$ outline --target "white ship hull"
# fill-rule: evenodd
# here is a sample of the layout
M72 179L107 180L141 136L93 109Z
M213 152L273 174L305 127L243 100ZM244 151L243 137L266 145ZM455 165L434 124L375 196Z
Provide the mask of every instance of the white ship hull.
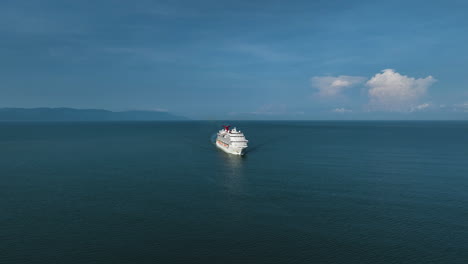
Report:
M244 155L245 153L245 148L243 148L233 147L232 145L228 145L218 140L216 142L216 146L225 152L230 154L239 155Z
M248 140L245 137L243 133L235 128L231 130L229 126L224 126L224 129L220 130L217 134L216 142L216 146L221 149L227 153L237 155L243 155L244 151L247 147Z

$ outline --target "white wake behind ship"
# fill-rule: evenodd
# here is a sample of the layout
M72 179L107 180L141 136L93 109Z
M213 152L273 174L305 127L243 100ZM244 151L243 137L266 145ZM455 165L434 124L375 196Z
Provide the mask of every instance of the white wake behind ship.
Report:
M230 129L230 126L223 126L224 128L217 133L216 146L226 152L231 154L238 155L245 155L245 149L249 146L247 145L248 141L244 135L241 131L236 129L237 128Z

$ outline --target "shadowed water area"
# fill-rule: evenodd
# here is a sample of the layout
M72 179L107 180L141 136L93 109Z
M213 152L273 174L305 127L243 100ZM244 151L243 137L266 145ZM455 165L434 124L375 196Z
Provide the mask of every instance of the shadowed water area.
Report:
M468 263L468 122L230 122L244 132L251 146L245 157L230 156L213 146L213 136L223 123L215 122L92 122L88 123L0 123L0 263L304 263Z

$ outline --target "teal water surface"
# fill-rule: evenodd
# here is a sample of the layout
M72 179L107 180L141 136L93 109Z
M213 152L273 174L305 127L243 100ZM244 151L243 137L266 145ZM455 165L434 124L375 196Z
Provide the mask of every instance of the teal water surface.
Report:
M6 123L0 123L0 263L306 263L468 263L468 122L390 122L230 122L245 132L250 142L249 152L243 157L231 156L217 149L212 143L212 137L223 123L215 122Z

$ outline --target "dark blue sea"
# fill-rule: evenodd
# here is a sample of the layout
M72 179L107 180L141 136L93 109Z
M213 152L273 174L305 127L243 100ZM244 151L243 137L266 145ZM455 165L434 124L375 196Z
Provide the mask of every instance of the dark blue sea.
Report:
M217 149L212 142L213 136L224 122L199 122L0 123L0 263L114 263L415 263L468 263L468 122L375 122L229 122L244 131L251 144L245 157L231 156Z

